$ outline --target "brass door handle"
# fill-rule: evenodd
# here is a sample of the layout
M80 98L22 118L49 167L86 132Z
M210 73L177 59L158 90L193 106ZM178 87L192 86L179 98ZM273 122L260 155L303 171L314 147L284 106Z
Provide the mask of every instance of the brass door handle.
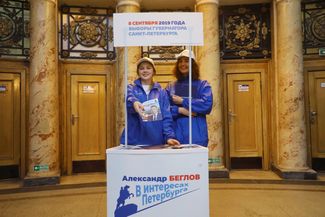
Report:
M234 113L230 110L229 112L228 110L228 118L229 124L231 122L233 118L237 116L238 115Z
M310 114L310 123L313 124L314 124L316 120L317 112L315 111L311 111Z
M71 118L71 122L73 126L75 124L75 120L80 118L79 117L79 116L72 114Z

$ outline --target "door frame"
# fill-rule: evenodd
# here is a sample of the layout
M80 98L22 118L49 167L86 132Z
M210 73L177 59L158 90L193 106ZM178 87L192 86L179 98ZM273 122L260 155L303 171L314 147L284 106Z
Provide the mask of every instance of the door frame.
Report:
M113 77L114 77L114 71L112 66L107 64L101 63L97 64L91 63L84 63L64 63L60 65L60 71L62 71L60 82L61 86L59 90L64 92L66 94L61 94L62 105L63 115L60 121L64 126L61 133L62 137L62 143L60 160L61 164L61 170L63 174L72 175L72 161L71 120L70 122L71 112L70 108L71 106L71 76L76 75L91 75L95 76L97 75L101 75L106 77L106 97L105 101L107 106L106 107L107 118L106 123L107 128L106 133L106 138L107 148L114 147L115 135L115 107L108 105L113 105L115 93L115 85Z
M231 169L230 160L229 132L228 117L227 79L227 74L238 74L259 73L260 75L261 86L260 90L261 90L262 128L262 139L263 143L262 160L262 170L269 170L271 165L270 158L271 149L269 141L271 137L269 129L270 125L269 104L270 96L269 86L266 79L269 77L270 68L271 68L269 60L258 61L254 60L245 60L245 62L241 61L223 61L221 64L221 68L223 76L224 93L224 102L223 107L224 115L225 145L225 161L227 169Z
M28 98L29 97L25 94L28 94L28 86L26 83L26 76L28 77L27 72L28 74L28 68L24 62L20 61L0 61L1 65L5 66L0 68L0 73L17 74L20 76L20 158L19 173L19 177L20 179L24 178L27 170L27 164L26 160L28 159L28 149L25 145L29 143L27 142L26 141L26 132L28 128L26 124L28 120L26 118L26 113L28 113L28 102L26 105L26 98Z
M310 103L309 82L309 74L310 72L321 71L325 70L325 60L309 60L305 61L304 62L304 80L305 86L304 84L305 92L305 109L306 125L307 155L307 164L311 169L312 167L312 146L311 131L311 127L309 119L310 109Z

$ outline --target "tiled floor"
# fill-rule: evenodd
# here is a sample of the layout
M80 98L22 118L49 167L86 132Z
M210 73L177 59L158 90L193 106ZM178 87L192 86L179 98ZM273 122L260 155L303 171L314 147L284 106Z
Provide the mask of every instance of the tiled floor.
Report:
M210 217L325 217L325 174L319 173L317 181L298 181L288 182L280 178L271 171L247 170L230 171L230 179L225 180L221 179L210 180L209 190L210 198ZM106 177L105 173L93 173L91 174L80 174L61 177L60 184L56 186L46 187L39 187L25 188L21 187L21 181L15 180L0 181L0 217L102 217L106 216Z
M248 182L257 183L263 183L272 184L272 182L279 184L283 182L288 183L288 180L283 180L277 175L271 171L253 170L232 170L230 173L230 178L221 180L215 179L210 182L217 183L225 183L229 182L234 183L242 183L244 180L246 184ZM64 176L60 177L60 185L56 188L82 187L93 186L104 186L106 182L106 173L91 173L89 174L77 174L69 176ZM2 190L3 191L7 192L11 189L22 189L22 182L19 180L2 180L0 183L0 194ZM311 184L315 183L316 185L323 184L325 185L325 173L318 173L318 180L314 181L299 180L297 181L291 181L291 184L307 184L305 183Z
M281 180L281 178L276 174L271 171L252 170L234 170L230 172L230 179L249 179L266 180Z
M93 173L89 174L83 173L85 174L78 174L70 176L62 176L60 182L63 185L68 185L77 183L81 184L88 183L95 183L106 182L106 174L104 173Z
M224 183L212 183L209 185L210 207L210 217L325 217L325 185L300 185L285 184ZM106 216L107 207L106 202L106 186L86 187L46 190L28 192L10 193L0 193L0 217L102 217ZM187 217L185 216L165 216L147 216L150 217ZM82 176L81 180L86 178Z

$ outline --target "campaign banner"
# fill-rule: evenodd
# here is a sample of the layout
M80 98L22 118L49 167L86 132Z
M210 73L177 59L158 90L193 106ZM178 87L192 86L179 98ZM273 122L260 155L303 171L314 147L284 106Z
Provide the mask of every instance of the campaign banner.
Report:
M179 149L173 149L169 147L164 148L142 149L135 146L128 146L127 148L122 146L107 150L107 200L108 204L107 209L107 213L108 217L125 217L129 216L140 217L156 216L154 217L172 216L201 217L209 217L208 170L208 153L207 148L195 145L183 146Z
M113 14L114 47L139 46L171 46L190 45L203 46L203 14L198 12L152 12L148 13L117 13Z

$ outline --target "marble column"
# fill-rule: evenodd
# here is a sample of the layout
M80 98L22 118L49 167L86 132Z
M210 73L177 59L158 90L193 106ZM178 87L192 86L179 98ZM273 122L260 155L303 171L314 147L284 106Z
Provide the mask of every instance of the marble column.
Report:
M30 23L30 39L31 43L30 48L29 103L28 146L28 173L24 180L24 185L28 186L35 185L58 184L60 175L59 166L59 112L58 89L58 75L57 28L57 0L30 0L30 7L31 12Z
M220 67L219 29L219 16L218 12L219 0L196 0L196 11L203 13L204 44L204 46L197 47L197 52L198 62L200 66L200 75L201 79L208 80L212 88L213 94L213 106L211 114L207 116L209 135L209 165L210 177L229 177L229 174L224 165L224 138L223 127L224 129L222 110L222 94L221 85L222 81Z
M278 94L278 141L277 156L275 168L279 175L284 178L313 178L315 173L308 168L307 163L307 153L306 132L305 117L304 94L303 62L301 16L301 0L276 0L277 26L277 52Z
M117 51L117 95L116 93L117 98L116 100L117 104L116 111L117 125L116 144L119 145L120 136L124 127L125 121L124 115L125 113L125 100L124 96L125 88L124 82L125 60L125 48L118 48ZM128 62L127 60L128 72L128 83L132 83L137 77L136 68L136 64L137 60L141 57L141 47L128 47L127 50L128 55L127 56ZM118 0L117 2L116 11L119 13L133 13L140 12L140 4L141 0Z

